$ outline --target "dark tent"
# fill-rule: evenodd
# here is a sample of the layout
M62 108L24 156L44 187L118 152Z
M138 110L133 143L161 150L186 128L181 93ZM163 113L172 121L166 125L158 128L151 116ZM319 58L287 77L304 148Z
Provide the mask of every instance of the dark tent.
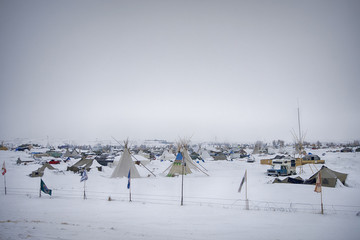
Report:
M278 178L277 178L272 182L275 183L288 183L299 184L303 184L304 182L304 180L300 177L298 177L294 178L288 177L286 178L282 180L281 180Z

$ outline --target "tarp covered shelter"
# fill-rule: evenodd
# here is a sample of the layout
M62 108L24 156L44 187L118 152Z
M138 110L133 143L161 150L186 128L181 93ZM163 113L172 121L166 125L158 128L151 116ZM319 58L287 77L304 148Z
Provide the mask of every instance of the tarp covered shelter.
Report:
M133 160L132 159L131 154L128 148L127 147L127 143L125 143L125 146L124 151L120 159L111 176L111 178L115 178L128 177L129 170L130 170L131 176L131 178L139 178L141 177L137 169Z
M325 166L321 166L323 167L316 173L304 182L306 184L316 184L316 180L318 176L318 173L321 172L321 176L322 186L329 187L335 187L338 179L342 182L341 183L345 185L345 183L348 174L337 172L330 169Z
M92 165L94 160L93 158L87 158L84 156L83 158L70 167L67 168L67 171L73 171L74 173L79 172L80 169L87 169L85 170L90 171Z
M278 178L277 178L272 182L275 183L288 183L299 184L303 184L304 182L304 180L300 177L299 176L295 178L290 177L286 177L286 178L282 180Z
M59 170L53 167L53 166L46 162L43 166L34 171L30 174L28 175L31 177L42 177L44 174L45 169L47 168L51 170Z

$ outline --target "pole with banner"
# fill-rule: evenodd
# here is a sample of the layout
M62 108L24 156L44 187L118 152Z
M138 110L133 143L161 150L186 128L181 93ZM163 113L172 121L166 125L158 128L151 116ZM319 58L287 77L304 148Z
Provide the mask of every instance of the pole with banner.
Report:
M6 179L5 172L6 174L5 160L3 163L2 170L2 174L4 177L4 181L5 195L7 194L6 183Z
M131 169L129 169L128 178L128 182L127 187L129 190L129 202L131 202L132 201L131 196Z
M86 190L85 192L86 186L86 180L88 180L88 176L87 175L86 170L85 168L81 174L81 177L80 182L84 181L84 191L83 198L86 199Z
M322 186L321 173L319 170L316 182L315 190L314 191L321 194L321 214L324 214L323 206L322 191Z
M243 185L245 182L245 198L246 210L249 210L249 204L247 196L247 170L246 170L243 177L238 190L239 194L240 193Z

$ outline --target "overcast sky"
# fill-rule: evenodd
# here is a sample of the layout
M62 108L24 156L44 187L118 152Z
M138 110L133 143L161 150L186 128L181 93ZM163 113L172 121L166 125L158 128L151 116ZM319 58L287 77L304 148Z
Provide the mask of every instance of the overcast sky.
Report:
M18 137L37 138L44 137L74 139L109 139L113 136L119 139L160 139L175 140L179 137L190 137L194 140L207 140L252 142L257 140L270 141L274 139L293 140L292 130L298 131L297 110L299 102L301 117L301 126L307 141L352 141L360 138L360 1L239 1L120 1L28 1L0 0L0 96L1 104L0 127L0 141Z

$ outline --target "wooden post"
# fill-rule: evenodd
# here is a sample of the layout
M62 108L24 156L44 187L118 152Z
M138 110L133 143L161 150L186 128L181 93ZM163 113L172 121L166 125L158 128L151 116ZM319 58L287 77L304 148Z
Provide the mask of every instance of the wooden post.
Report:
M86 198L86 194L85 190L86 186L85 183L86 185L86 179L84 182L84 193L83 197L84 201Z
M246 186L246 193L245 191L246 197L246 210L249 210L249 204L247 194L247 187L248 183L246 182L248 182L247 171L247 169L245 175L246 173L246 180L245 178L246 183L245 188Z
M41 199L41 184L42 178L40 178L40 187L39 196Z
M322 190L321 192L321 214L324 214L323 205L322 194Z
M182 170L182 177L181 192L181 206L183 206L183 190L184 176L184 168L186 163L184 161L184 157L183 155Z
M6 183L6 177L4 173L4 182L5 192L5 196L7 194Z

